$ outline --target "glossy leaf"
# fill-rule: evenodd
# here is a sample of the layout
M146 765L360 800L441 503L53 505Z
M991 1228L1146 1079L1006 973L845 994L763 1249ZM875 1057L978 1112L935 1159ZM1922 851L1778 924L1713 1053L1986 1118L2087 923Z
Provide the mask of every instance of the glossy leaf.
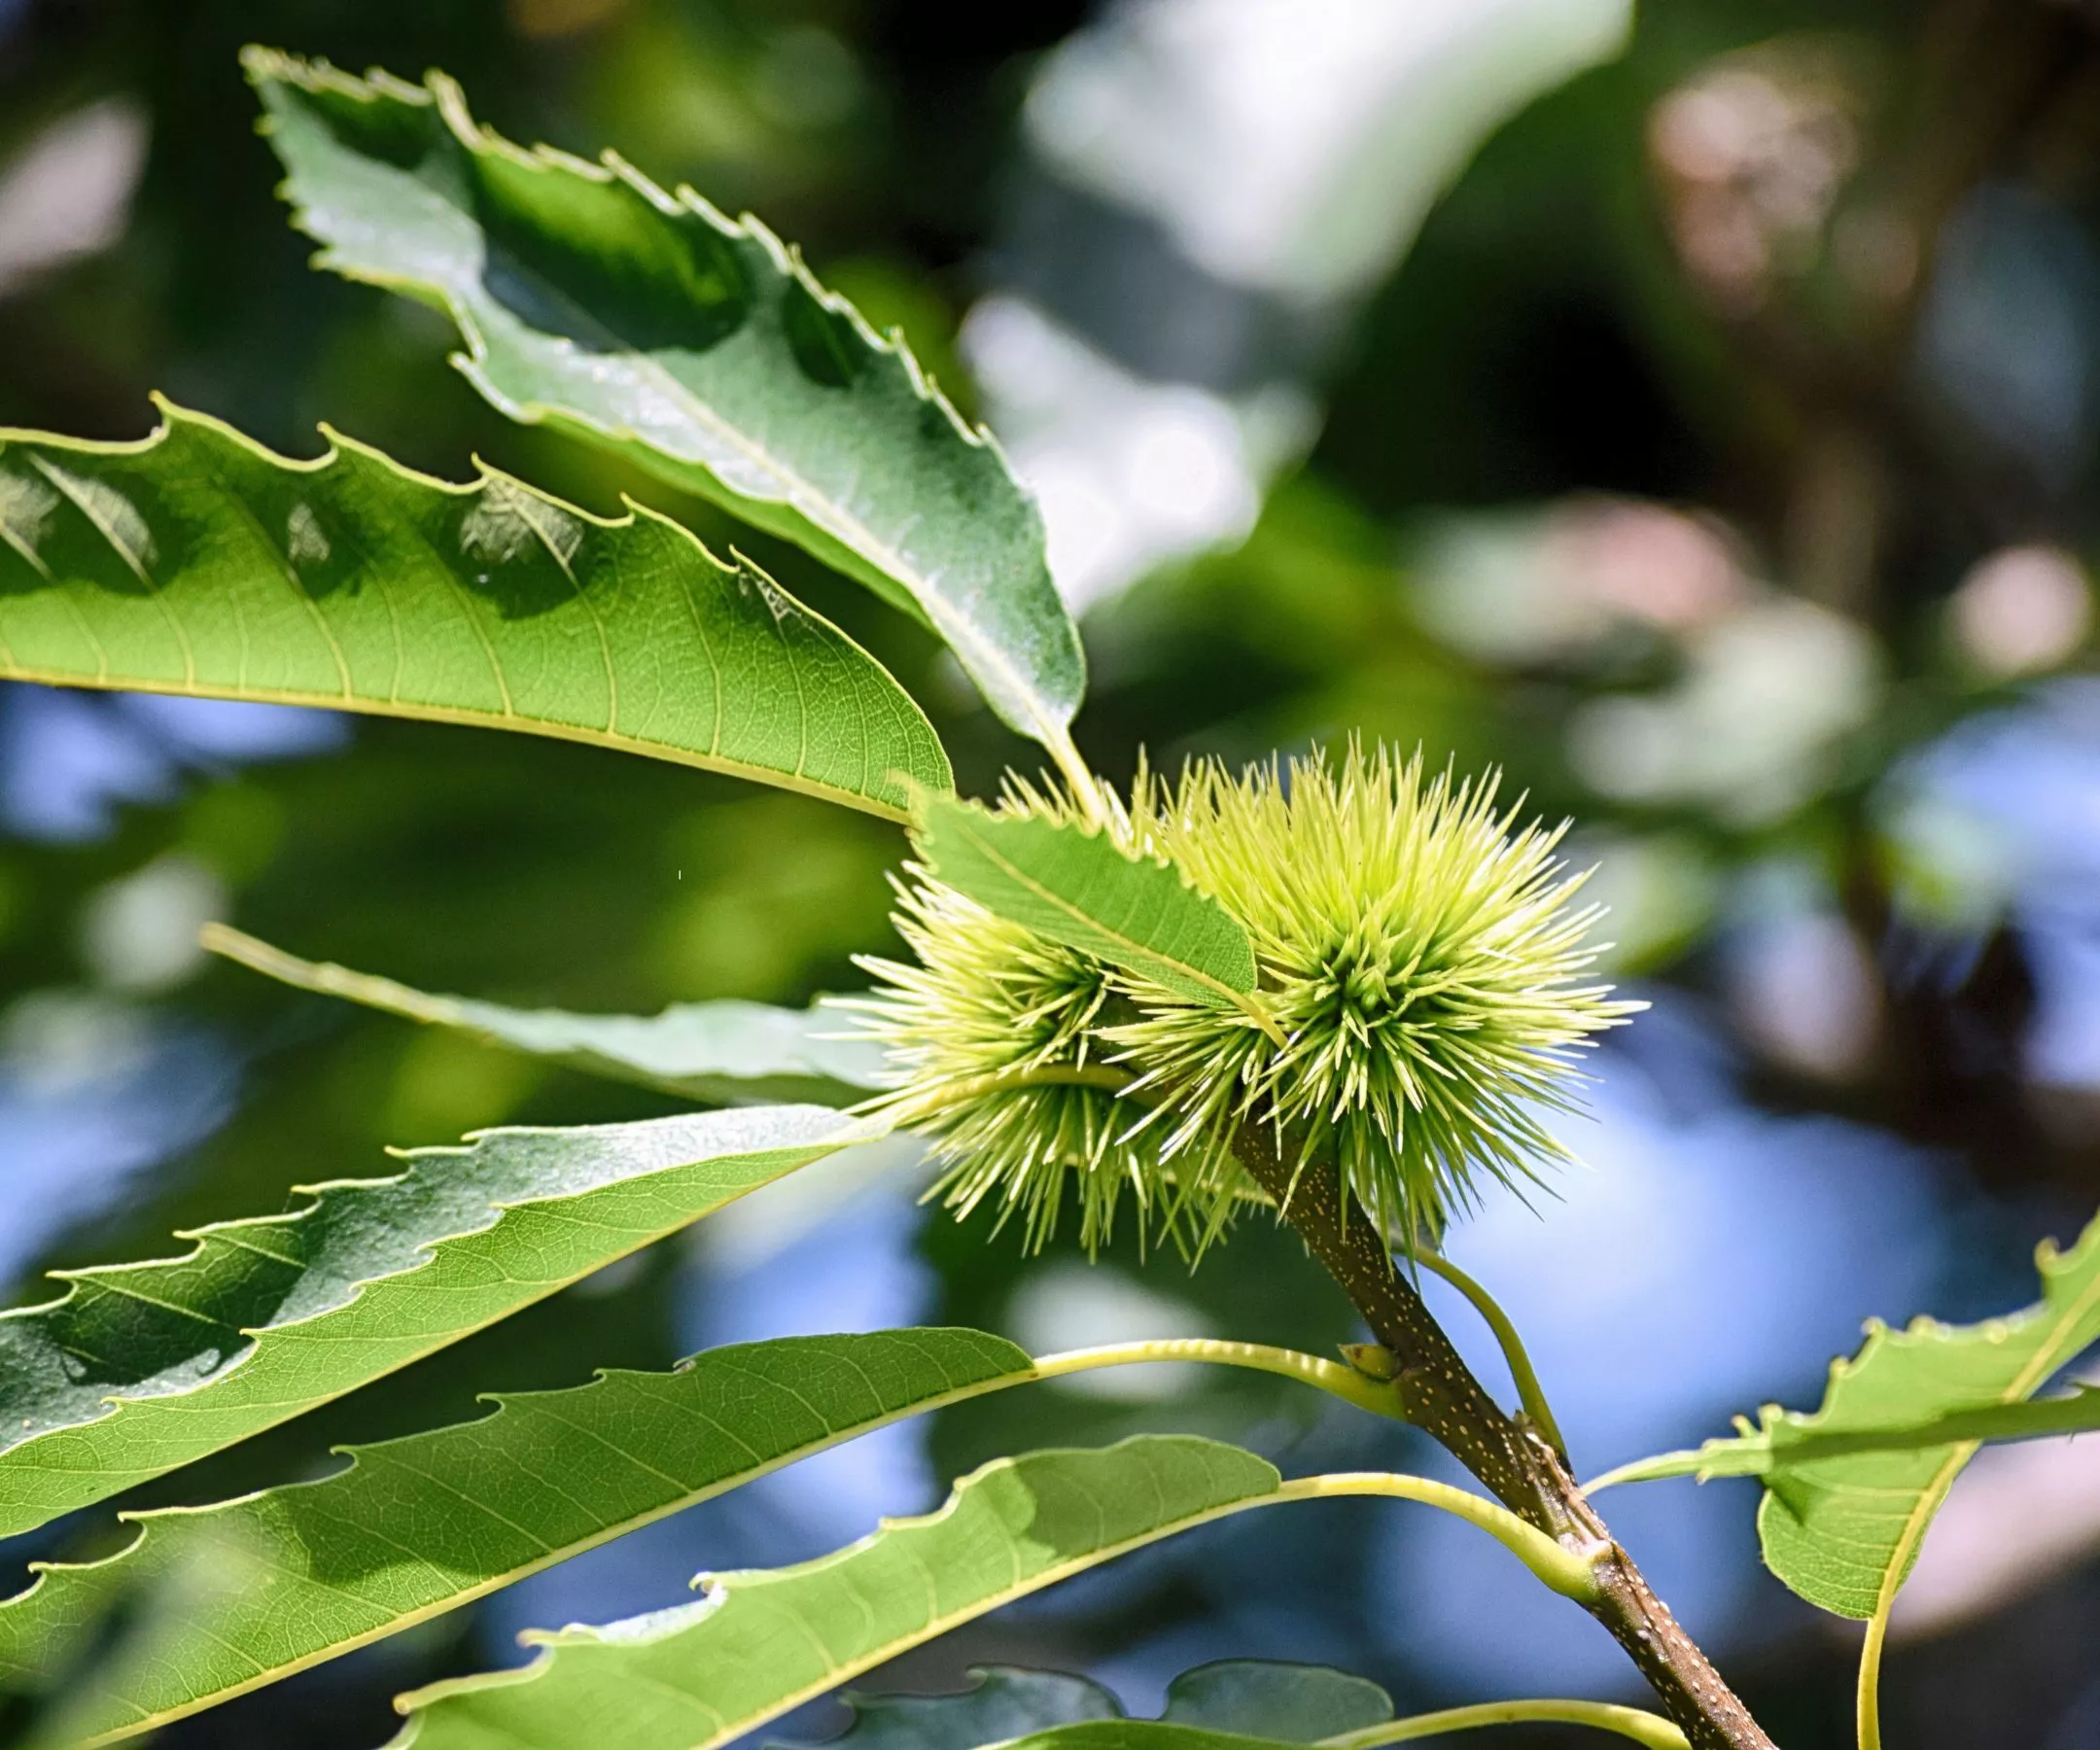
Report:
M328 962L305 962L235 929L213 924L203 933L206 947L281 982L425 1023L455 1029L493 1043L555 1060L575 1068L726 1105L796 1101L844 1105L884 1085L885 1054L872 1041L841 1036L854 1026L853 1017L821 1001L800 1012L737 999L674 1005L652 1017L578 1014L553 1009L519 1009L465 998L432 994Z
M94 443L0 429L0 678L316 706L530 731L737 774L886 815L900 813L899 774L939 789L951 783L946 757L919 708L866 652L747 563L722 565L679 524L640 507L620 521L604 522L491 471L464 488L424 477L344 438L312 463L281 459L216 421L161 403L163 426L138 443Z
M970 1330L927 1329L781 1340L714 1349L668 1373L611 1371L583 1387L500 1396L488 1418L347 1452L353 1464L331 1477L209 1507L138 1514L139 1536L122 1555L85 1566L51 1566L29 1591L0 1605L0 1681L19 1690L51 1683L119 1596L132 1604L141 1627L83 1675L67 1679L51 1732L65 1742L97 1742L150 1729L416 1624L618 1534L904 1416L1034 1377L1029 1355L1002 1340Z
M1145 975L1187 998L1224 1006L1242 1005L1254 989L1257 965L1246 931L1214 901L1190 887L1175 870L1160 860L1127 855L1104 833L1032 817L997 815L975 804L927 792L915 800L913 837L929 872L998 915L1061 943Z
M1333 1387L1334 1365L1285 1351L1209 1340L1115 1346L1034 1361L1009 1344L979 1332L934 1329L757 1343L705 1353L671 1374L612 1372L580 1388L501 1396L497 1415L348 1452L355 1463L333 1476L210 1506L126 1515L140 1529L126 1549L94 1562L51 1564L32 1589L0 1604L0 1690L65 1692L56 1721L66 1741L114 1738L144 1731L404 1628L620 1532L900 1416L1038 1380L1172 1355L1284 1374ZM81 1678L73 1667L121 1604L128 1624L117 1645ZM1416 1479L1384 1479L1398 1492L1435 1488ZM1040 1712L1002 1736L1063 1717Z
M1141 1436L1101 1452L1049 1451L995 1461L961 1481L945 1506L928 1517L891 1522L848 1549L795 1567L715 1576L702 1601L601 1628L576 1627L527 1637L543 1650L524 1668L440 1683L402 1698L411 1719L396 1742L422 1750L565 1750L583 1741L617 1741L624 1750L702 1750L730 1740L870 1667L964 1622L1133 1548L1265 1500L1284 1498L1275 1467L1238 1449L1192 1437Z
M254 48L244 60L262 100L299 227L325 246L317 264L433 302L452 317L466 345L461 369L506 414L577 434L799 544L925 620L946 641L1005 722L1062 753L1085 684L1080 643L1047 572L1040 515L987 434L968 427L918 368L900 336L880 337L754 218L731 222L687 188L667 192L611 153L597 164L543 148L525 152L476 124L456 84L437 73L419 87L377 73L368 80Z
M457 1341L812 1160L881 1134L881 1126L815 1106L777 1106L566 1130L486 1131L462 1148L417 1150L397 1177L313 1186L310 1204L288 1214L215 1224L189 1235L193 1249L177 1258L54 1274L70 1285L62 1299L0 1314L0 1535L17 1533L226 1447Z
M2036 1256L2044 1292L2040 1304L2007 1317L1960 1327L1921 1318L1900 1332L1875 1323L1858 1355L1834 1362L1822 1408L1806 1415L1767 1406L1757 1428L1744 1423L1736 1437L1626 1467L1600 1483L1677 1475L1761 1477L1766 1490L1758 1521L1767 1562L1799 1594L1838 1615L1871 1619L1899 1590L1949 1488L1983 1440L2068 1431L2092 1424L2093 1393L2028 1402L2100 1336L2100 1217L2068 1253L2045 1243Z

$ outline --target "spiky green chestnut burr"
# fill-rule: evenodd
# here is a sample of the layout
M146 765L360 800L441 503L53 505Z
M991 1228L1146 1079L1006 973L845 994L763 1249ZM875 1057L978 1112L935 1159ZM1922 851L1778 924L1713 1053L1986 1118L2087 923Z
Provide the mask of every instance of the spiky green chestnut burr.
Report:
M874 997L854 1003L866 1014L866 1029L909 1073L905 1085L878 1104L892 1118L932 1135L944 1172L934 1191L963 1217L989 1201L1002 1223L1019 1214L1031 1249L1040 1247L1056 1230L1068 1189L1077 1196L1081 1242L1091 1251L1109 1240L1121 1194L1130 1190L1147 1226L1173 1226L1181 1202L1143 1108L1125 1096L1132 1072L1103 1062L1105 1021L1116 1013L1137 1014L1119 975L1102 963L995 916L974 901L910 867L894 922L918 961L909 964L869 958L860 963L882 980Z
M1258 1191L1233 1158L1233 1138L1244 1125L1278 1126L1302 1172L1338 1172L1372 1217L1399 1236L1435 1237L1491 1182L1521 1191L1566 1153L1544 1120L1578 1106L1580 1049L1639 1007L1584 979L1596 955L1587 938L1598 910L1574 903L1583 879L1557 857L1562 829L1518 824L1518 808L1499 808L1494 776L1474 783L1353 746L1337 766L1318 756L1232 774L1214 762L1195 762L1172 785L1140 771L1127 811L1111 806L1110 829L1130 852L1163 858L1247 930L1261 971L1259 997L1272 1028L1035 936L913 868L897 923L919 963L866 962L882 983L866 1004L870 1028L909 1074L887 1108L935 1137L947 1201L966 1212L990 1200L1040 1244L1055 1229L1068 1179L1078 1192L1083 1244L1105 1241L1126 1186L1147 1227L1201 1250ZM1000 810L1076 824L1067 798L1013 783Z

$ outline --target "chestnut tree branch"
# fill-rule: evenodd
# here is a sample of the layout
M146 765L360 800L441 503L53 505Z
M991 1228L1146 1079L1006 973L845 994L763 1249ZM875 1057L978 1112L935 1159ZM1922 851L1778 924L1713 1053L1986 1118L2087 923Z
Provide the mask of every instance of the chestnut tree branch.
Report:
M1291 1134L1251 1121L1240 1129L1234 1147L1242 1164L1352 1301L1394 1362L1393 1383L1408 1418L1435 1438L1514 1513L1595 1565L1596 1596L1585 1605L1627 1652L1696 1750L1774 1750L1770 1740L1645 1581L1545 1438L1505 1414L1482 1386L1392 1257L1383 1237L1334 1170L1314 1161L1302 1170Z

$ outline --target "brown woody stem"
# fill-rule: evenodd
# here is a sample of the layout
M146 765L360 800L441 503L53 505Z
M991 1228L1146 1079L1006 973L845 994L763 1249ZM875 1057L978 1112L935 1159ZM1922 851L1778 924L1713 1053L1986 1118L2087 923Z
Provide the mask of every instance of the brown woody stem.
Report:
M1770 1740L1640 1575L1546 1440L1504 1413L1485 1390L1394 1261L1382 1234L1334 1172L1315 1162L1299 1171L1294 1149L1271 1128L1250 1122L1240 1131L1235 1149L1243 1166L1348 1294L1395 1363L1393 1385L1401 1393L1406 1417L1445 1446L1485 1486L1518 1516L1593 1562L1598 1595L1587 1606L1633 1661L1696 1750L1773 1750Z

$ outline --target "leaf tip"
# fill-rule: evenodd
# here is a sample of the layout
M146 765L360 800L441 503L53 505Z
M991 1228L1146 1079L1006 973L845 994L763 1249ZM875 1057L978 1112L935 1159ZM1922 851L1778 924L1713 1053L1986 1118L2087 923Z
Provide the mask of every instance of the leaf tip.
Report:
M255 42L242 45L237 53L237 60L245 76L254 84L280 77L292 57L285 51Z
M426 69L421 88L426 100L435 104L441 118L463 144L471 150L482 150L495 140L473 118L463 88L456 80L439 68Z

